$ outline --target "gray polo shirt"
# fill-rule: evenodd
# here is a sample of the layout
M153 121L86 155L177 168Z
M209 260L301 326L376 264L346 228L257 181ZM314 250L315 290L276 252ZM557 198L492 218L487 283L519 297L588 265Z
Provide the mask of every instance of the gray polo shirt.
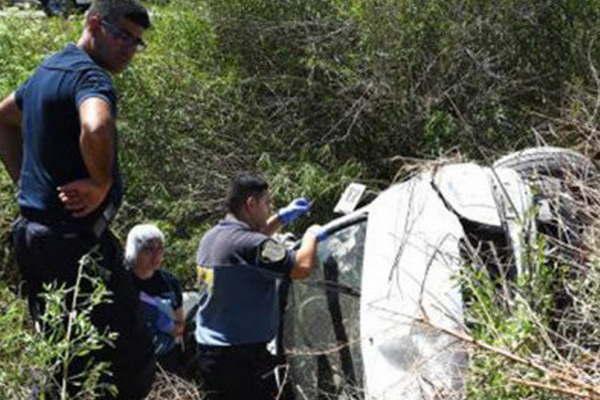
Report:
M277 289L277 280L289 276L295 257L294 253L268 236L250 229L248 225L232 217L228 217L220 222L205 234L200 243L197 255L198 281L201 286L202 298L200 307L196 316L196 339L199 344L222 346L268 342L276 335L279 324L279 299Z

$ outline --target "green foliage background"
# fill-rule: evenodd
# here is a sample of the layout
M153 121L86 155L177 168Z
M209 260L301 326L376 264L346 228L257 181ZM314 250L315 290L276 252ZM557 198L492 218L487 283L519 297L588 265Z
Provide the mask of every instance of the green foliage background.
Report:
M148 35L149 47L116 82L121 96L120 131L121 159L127 183L127 197L116 226L121 237L137 221L156 221L166 232L170 241L166 264L186 279L191 275L195 243L203 231L221 215L220 204L229 176L241 169L261 169L274 183L276 207L299 195L310 195L318 206L312 221L325 221L340 190L350 180L363 180L380 189L392 180L399 166L394 157L434 157L452 150L478 160L536 143L532 128L540 129L554 118L563 118L572 87L590 88L594 82L590 67L599 57L598 34L599 1L470 1L424 2L404 0L354 1L319 0L275 2L255 0L231 1L176 0L151 4L154 27ZM82 27L80 15L67 19L1 17L0 22L0 95L6 95L28 76L44 56L77 39ZM16 212L11 186L2 170L0 227L4 233ZM573 146L584 138L565 133L549 139L555 144ZM8 251L3 247L3 265L8 265Z
M239 169L261 170L272 182L277 207L302 194L316 201L310 220L290 228L298 232L308 223L328 221L338 195L349 181L360 180L379 190L393 181L405 157L433 158L453 152L475 160L488 161L505 152L544 141L585 150L594 158L597 152L590 144L589 127L598 126L598 115L585 112L599 91L595 68L600 62L600 0L508 0L504 1L476 0L421 1L415 0L229 0L171 0L151 3L154 27L147 35L148 50L138 55L129 69L115 80L120 93L120 156L127 187L126 200L114 227L121 239L133 224L153 220L166 232L168 243L165 264L189 286L192 280L195 248L202 233L222 215L220 205L229 178ZM44 56L79 38L82 16L67 19L0 17L0 96L6 96L31 73ZM8 245L9 224L17 213L14 190L4 170L0 170L0 277L14 288L18 279Z

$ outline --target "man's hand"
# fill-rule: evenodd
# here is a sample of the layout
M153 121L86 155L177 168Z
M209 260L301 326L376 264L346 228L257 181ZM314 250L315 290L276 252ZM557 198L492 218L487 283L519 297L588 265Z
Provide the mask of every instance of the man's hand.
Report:
M309 276L312 271L317 264L316 258L318 247L318 242L323 239L324 231L323 227L319 225L313 225L304 233L300 247L295 254L295 262L290 273L290 277L293 279L303 279Z
M183 307L179 307L178 309L174 310L175 319L174 320L174 328L172 334L175 338L175 340L181 342L183 345L183 335L184 337L186 327L185 322L185 316L183 311Z
M175 320L174 323L174 328L172 332L172 335L176 338L182 338L185 332L185 321Z
M304 236L311 236L315 238L317 242L320 242L326 239L327 239L328 235L326 231L321 225L315 225L317 224L310 226L306 231Z
M98 208L105 198L110 187L105 185L98 185L89 178L74 181L57 188L59 192L59 198L67 210L71 211L74 217L85 217Z
M291 222L310 211L311 203L305 198L297 198L285 207L279 210L277 214L282 224L286 225Z

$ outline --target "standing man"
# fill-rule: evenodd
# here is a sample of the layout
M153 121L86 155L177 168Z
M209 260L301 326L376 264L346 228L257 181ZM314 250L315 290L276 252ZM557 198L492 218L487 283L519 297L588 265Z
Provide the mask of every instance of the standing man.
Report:
M196 333L198 366L209 400L271 400L278 396L274 370L276 363L275 359L268 351L266 345L277 335L279 324L279 301L277 279L301 279L309 276L316 262L317 240L321 228L316 225L307 230L298 251L290 251L270 237L282 224L288 223L310 210L310 203L304 199L297 199L271 217L271 202L267 182L258 176L242 173L233 179L226 202L227 216L204 235L200 243L197 256L198 279L206 287L196 318Z
M30 310L35 321L44 312L44 305L39 295L44 283L74 285L77 275L79 258L94 249L101 253L100 272L112 294L112 303L98 306L92 314L92 322L102 332L106 327L117 333L116 348L107 346L90 356L77 358L69 367L68 374L74 380L88 362L109 361L112 376L108 383L114 383L119 391L118 399L142 399L150 389L154 373L153 349L148 333L144 330L139 309L139 301L130 276L122 266L122 249L107 227L121 203L122 187L117 158L117 139L116 132L117 98L110 75L124 71L137 51L146 47L141 37L150 24L147 10L136 0L94 0L85 18L84 30L77 44L69 44L61 51L47 58L27 81L0 103L0 156L10 176L19 189L18 200L21 215L13 227L13 239L17 262L27 285ZM76 386L73 382L69 387L72 392Z

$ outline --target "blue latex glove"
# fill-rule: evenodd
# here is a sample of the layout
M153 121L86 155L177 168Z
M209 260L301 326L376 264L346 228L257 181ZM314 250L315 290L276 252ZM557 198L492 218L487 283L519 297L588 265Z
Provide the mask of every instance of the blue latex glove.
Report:
M295 220L299 217L305 214L310 211L311 205L308 199L304 198L297 198L285 207L280 209L277 214L282 224L286 225Z
M322 228L316 236L318 242L321 242L325 240L329 237L328 233L323 229Z
M149 307L149 312L156 317L154 317L154 327L160 331L166 333L171 333L175 327L174 320L174 312L168 299L163 299L157 296L151 296L142 291L140 294L140 301L147 307Z
M157 320L156 321L156 327L159 331L170 334L172 333L175 327L174 321L167 315L159 311Z
M315 236L317 240L317 242L321 242L327 239L329 235L328 234L325 229L325 228L319 225L314 225L309 228L308 228L307 232L309 232Z

